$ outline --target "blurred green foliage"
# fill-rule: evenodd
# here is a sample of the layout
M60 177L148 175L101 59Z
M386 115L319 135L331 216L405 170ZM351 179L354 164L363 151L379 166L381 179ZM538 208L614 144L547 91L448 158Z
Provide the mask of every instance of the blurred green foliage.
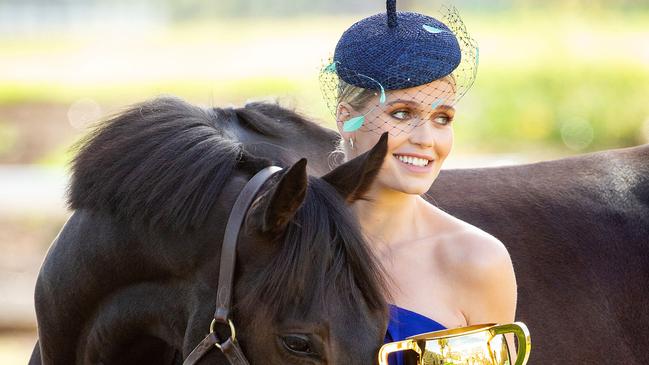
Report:
M76 100L82 95L91 95L94 99L110 104L133 104L160 95L171 94L197 101L201 100L207 102L228 100L241 101L257 96L290 94L299 92L300 84L299 80L273 77L269 78L255 78L235 80L162 80L150 82L127 83L115 83L91 85L87 84L71 84L27 82L5 82L0 85L0 109L3 105L35 103L57 103L68 104Z
M649 123L649 70L638 67L610 66L588 66L557 68L545 67L536 69L506 70L480 73L479 81L466 102L457 106L460 111L456 125L456 135L461 136L465 143L474 146L476 150L506 151L548 148L590 151L647 143L647 137L642 132L645 123ZM584 125L583 136L570 135L569 130L572 124ZM593 140L583 143L571 143L570 138L587 138L590 132Z
M641 144L648 141L649 117L649 11L619 12L594 5L582 14L577 2L564 2L565 10L552 9L541 11L527 9L519 2L523 10L467 14L464 22L481 46L481 61L476 85L458 105L455 124L457 148L467 152L527 152L550 151L554 156ZM0 80L0 109L3 104L55 103L69 104L82 97L91 98L104 105L112 106L130 104L162 94L173 94L203 105L224 106L242 103L249 99L279 97L280 101L331 127L334 121L321 100L317 76L320 58L328 56L312 46L313 42L328 43L323 49L332 49L339 34L357 18L339 17L253 18L211 22L180 23L154 39L143 39L121 56L144 70L150 65L137 65L137 60L127 58L136 51L145 54L162 50L161 67L163 73L168 64L170 72L157 78L123 79L107 77L99 83L80 78L68 83L56 79ZM40 40L0 40L0 58L4 52L44 57L54 53L73 54L82 48L69 39L62 39L59 46ZM194 57L214 61L205 65L176 66L174 54L198 50L211 53L197 53ZM292 75L271 73L273 62L281 65L283 59L291 60L291 65L310 65ZM187 77L171 72L172 68L223 67L222 73L191 74ZM69 158L62 147L43 159L42 163L57 164ZM239 52L246 54L240 59L262 71L250 75L236 64ZM10 139L12 133L0 123L0 143ZM249 51L258 47L263 48L260 58ZM274 52L283 43L289 45ZM97 50L111 46L100 44ZM218 66L223 59L228 66Z
M0 157L9 152L15 145L17 137L17 132L15 128L11 126L7 123L1 120L0 121Z

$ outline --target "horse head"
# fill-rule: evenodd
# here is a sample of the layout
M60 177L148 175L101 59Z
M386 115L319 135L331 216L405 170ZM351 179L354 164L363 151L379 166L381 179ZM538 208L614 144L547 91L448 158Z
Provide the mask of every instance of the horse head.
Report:
M247 348L255 349L248 356L252 363L290 364L295 363L364 364L373 363L385 331L387 315L384 302L380 271L364 242L357 223L345 204L361 197L376 175L385 155L387 135L373 150L341 166L322 178L308 177L304 158L285 170L277 173L266 183L248 211L240 236L237 254L239 271L235 286L234 303L237 332L245 353ZM211 310L197 309L210 316Z

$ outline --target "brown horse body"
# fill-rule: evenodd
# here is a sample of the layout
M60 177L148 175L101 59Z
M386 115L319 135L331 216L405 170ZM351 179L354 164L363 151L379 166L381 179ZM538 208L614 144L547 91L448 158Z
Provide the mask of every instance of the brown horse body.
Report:
M559 160L509 167L451 170L443 171L427 195L429 201L457 217L473 224L499 238L509 249L515 269L519 290L517 318L529 325L532 336L533 349L529 364L593 364L604 363L627 364L648 364L649 356L643 349L649 346L647 337L641 335L649 323L649 144L639 147L607 151Z

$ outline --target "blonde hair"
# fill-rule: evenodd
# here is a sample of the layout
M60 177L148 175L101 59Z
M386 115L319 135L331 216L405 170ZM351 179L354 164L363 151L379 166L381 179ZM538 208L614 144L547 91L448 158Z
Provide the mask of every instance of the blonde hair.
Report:
M353 109L358 110L364 108L367 103L374 97L379 96L376 90L362 88L345 82L343 80L339 80L338 87L338 91L337 104L344 102L349 104Z

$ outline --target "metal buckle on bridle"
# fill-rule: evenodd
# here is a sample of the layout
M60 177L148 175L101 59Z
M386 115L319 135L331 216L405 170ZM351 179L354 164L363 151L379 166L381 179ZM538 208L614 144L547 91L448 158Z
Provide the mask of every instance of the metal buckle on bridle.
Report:
M227 324L229 325L230 333L230 337L225 339L221 343L217 342L213 345L217 348L222 351L223 351L222 346L222 344L229 340L233 341L231 342L236 342L236 330L234 325L231 319L227 319ZM215 333L214 328L217 323L217 319L213 319L210 325L210 333L213 334ZM222 323L223 322L218 322L218 323ZM214 337L218 338L217 336Z

